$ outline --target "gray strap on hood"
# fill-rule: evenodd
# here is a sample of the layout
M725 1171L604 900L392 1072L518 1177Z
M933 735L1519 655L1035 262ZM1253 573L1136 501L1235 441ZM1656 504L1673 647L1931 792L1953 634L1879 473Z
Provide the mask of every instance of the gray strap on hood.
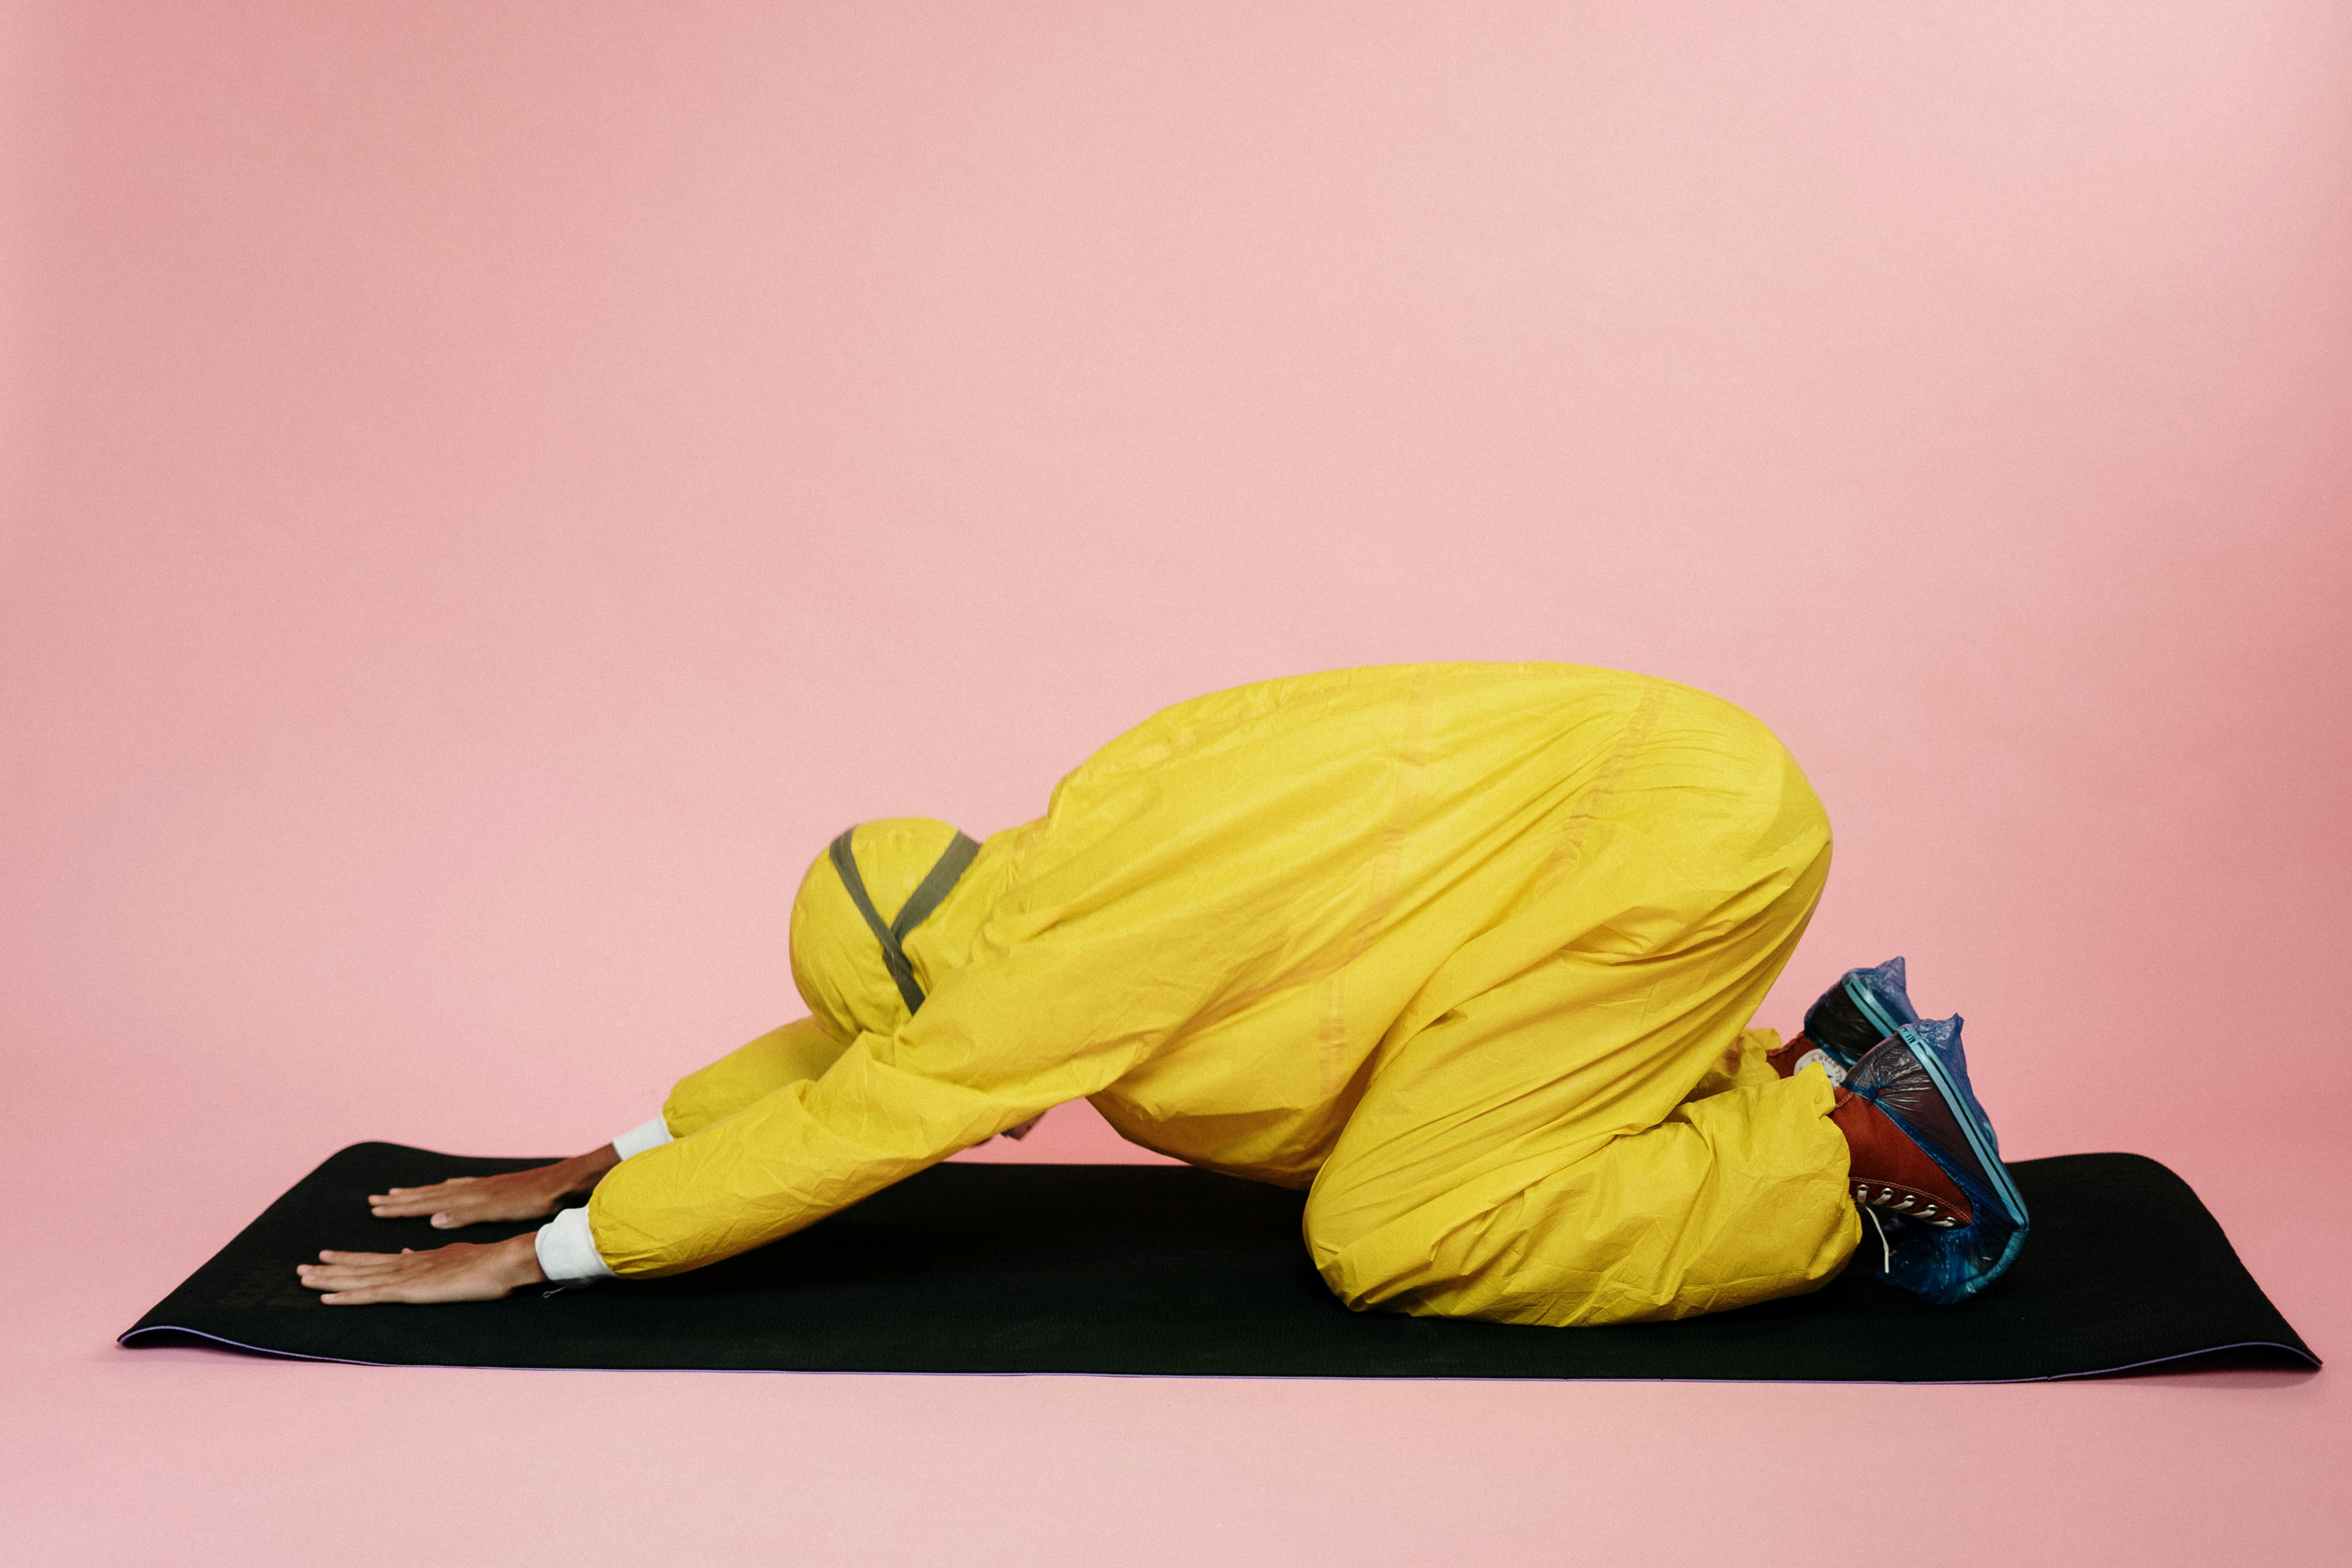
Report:
M889 924L885 925L866 889L854 857L853 828L843 832L830 844L829 854L851 899L881 944L887 968L912 1015L927 1000L903 949L903 939L938 907L971 864L980 847L974 840L959 831Z

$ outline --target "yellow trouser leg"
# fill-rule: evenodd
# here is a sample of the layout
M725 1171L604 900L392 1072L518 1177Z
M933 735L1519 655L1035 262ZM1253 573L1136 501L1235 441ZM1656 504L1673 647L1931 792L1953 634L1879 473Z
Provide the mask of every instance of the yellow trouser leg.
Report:
M1333 1289L1350 1306L1559 1325L1681 1317L1807 1291L1834 1276L1860 1233L1845 1188L1846 1144L1827 1119L1832 1090L1817 1073L1781 1082L1758 1058L1769 1036L1745 1027L1802 931L1826 872L1827 844L1775 900L1729 926L1691 916L1696 939L1644 943L1650 952L1601 951L1607 933L1460 1004L1404 1042L1379 1067L1310 1194L1306 1232L1316 1263Z

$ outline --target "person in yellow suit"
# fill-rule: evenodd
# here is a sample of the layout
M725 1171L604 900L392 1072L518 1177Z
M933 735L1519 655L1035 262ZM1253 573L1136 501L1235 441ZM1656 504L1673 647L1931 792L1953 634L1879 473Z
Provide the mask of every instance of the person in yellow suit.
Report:
M809 1013L680 1081L655 1121L592 1153L536 1171L376 1194L374 1213L442 1226L554 1215L535 1237L398 1255L326 1253L301 1276L335 1305L494 1298L530 1283L674 1275L783 1237L943 1159L1082 1097L1133 1142L1222 1173L1306 1189L1305 1246L1347 1306L1560 1326L1685 1317L1815 1289L1844 1267L1875 1204L1922 1235L1970 1226L1997 1182L1916 1099L1848 1092L1749 1019L1807 926L1832 859L1826 815L1793 759L1760 722L1730 703L1664 679L1570 665L1367 668L1253 684L1169 708L1104 748L1056 786L1044 817L976 843L928 818L863 824L812 864L791 910L792 969Z

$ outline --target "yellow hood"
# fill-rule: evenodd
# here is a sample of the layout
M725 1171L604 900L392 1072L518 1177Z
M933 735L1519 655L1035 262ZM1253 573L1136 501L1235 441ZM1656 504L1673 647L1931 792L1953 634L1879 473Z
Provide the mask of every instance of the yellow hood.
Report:
M802 879L790 919L790 955L794 980L807 1007L829 1035L845 1043L866 1032L889 1036L904 1026L930 987L937 944L926 942L918 953L905 951L904 938L934 915L956 885L977 847L948 823L919 816L865 823L845 834L814 860ZM871 906L861 910L852 881L860 885Z

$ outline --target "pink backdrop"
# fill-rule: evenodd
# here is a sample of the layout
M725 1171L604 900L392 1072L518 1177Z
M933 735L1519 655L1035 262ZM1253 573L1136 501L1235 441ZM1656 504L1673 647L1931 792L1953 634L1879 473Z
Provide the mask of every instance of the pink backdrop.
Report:
M650 1113L671 1078L793 1013L782 916L800 868L852 819L925 811L982 833L1025 819L1091 747L1168 700L1278 672L1417 658L1559 658L1643 668L1723 692L1765 717L1809 766L1841 838L1829 897L1763 1021L1785 1025L1843 966L1906 952L1924 1006L1967 1013L1980 1085L2015 1155L2128 1146L2190 1174L2323 1353L2348 1322L2340 1223L2314 1198L2347 1170L2342 1011L2352 498L2352 13L2332 0L2111 0L2076 5L124 4L59 0L6 10L5 535L0 552L0 899L12 1398L0 1526L38 1562L244 1561L319 1548L322 1521L375 1520L345 1561L419 1562L436 1525L369 1492L432 1492L440 1519L537 1525L517 1561L603 1561L683 1541L698 1561L772 1560L782 1520L824 1561L1401 1561L1635 1550L1800 1563L1889 1552L2327 1557L2352 1442L2328 1380L2240 1373L2039 1391L376 1373L110 1350L107 1340L319 1156L366 1136L472 1152L573 1152ZM1826 1477L1866 1475L1899 1452L1953 1479L1926 1508L1971 1537L1819 1534ZM1081 1106L1055 1113L1023 1157L1117 1159L1124 1148ZM2025 1500L1987 1520L1962 1505L1974 1486Z

